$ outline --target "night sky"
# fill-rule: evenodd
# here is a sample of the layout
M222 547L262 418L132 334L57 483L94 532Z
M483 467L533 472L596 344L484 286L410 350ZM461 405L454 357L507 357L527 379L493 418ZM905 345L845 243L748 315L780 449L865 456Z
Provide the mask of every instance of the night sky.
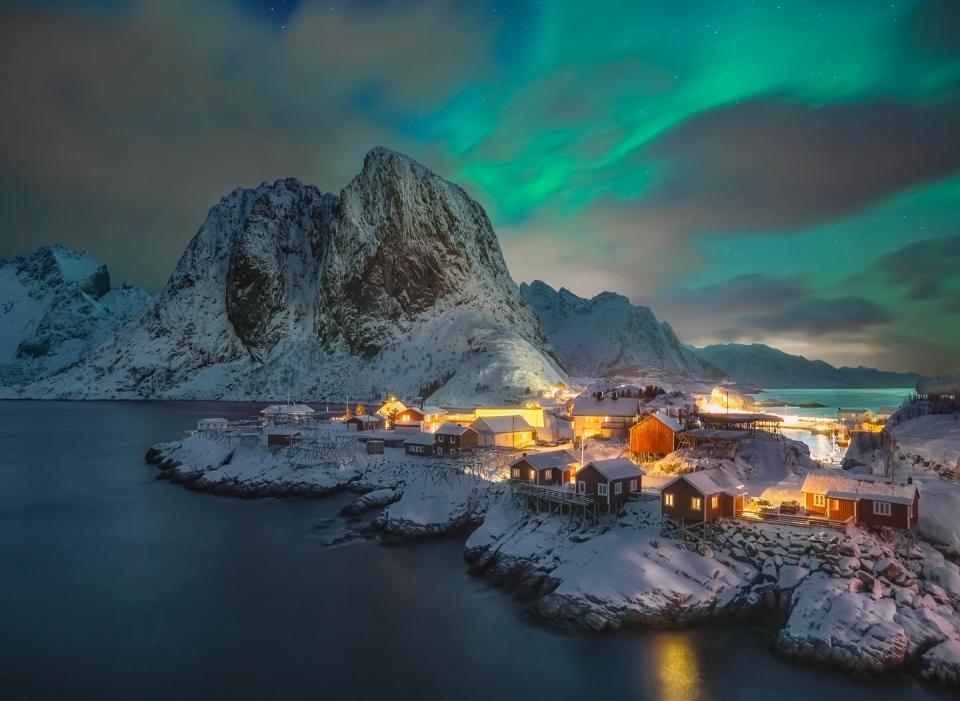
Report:
M158 291L211 205L233 188L291 175L336 192L359 170L364 152L378 143L407 153L468 190L490 213L515 280L542 279L586 296L611 289L650 306L689 342L759 341L832 362L935 373L960 370L960 2L949 0L882 2L878 0L495 2L289 2L170 0L0 1L0 255L8 257L54 241L87 250L109 265L114 279Z

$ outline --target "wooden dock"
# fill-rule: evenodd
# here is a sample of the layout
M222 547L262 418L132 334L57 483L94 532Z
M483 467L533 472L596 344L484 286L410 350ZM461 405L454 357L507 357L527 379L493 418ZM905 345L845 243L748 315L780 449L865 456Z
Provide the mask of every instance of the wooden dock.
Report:
M817 516L784 514L769 512L738 512L737 518L746 521L767 523L815 529L820 528L846 532L848 525L853 521L852 517L845 520L829 519Z

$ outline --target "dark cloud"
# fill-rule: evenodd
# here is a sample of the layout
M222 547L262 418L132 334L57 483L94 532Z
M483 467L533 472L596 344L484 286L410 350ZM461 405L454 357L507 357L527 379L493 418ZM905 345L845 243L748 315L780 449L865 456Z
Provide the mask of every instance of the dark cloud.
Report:
M643 201L649 211L670 219L677 230L694 233L708 231L740 233L800 230L857 211L882 198L927 181L940 178L960 168L960 102L918 105L890 100L873 100L813 106L771 97L702 113L672 130L638 153L639 158L660 161L663 179Z
M885 309L874 302L863 297L848 296L836 298L827 298L813 297L805 299L774 313L751 316L743 319L745 325L771 332L798 333L819 336L834 333L853 333L860 332L870 327L888 324L893 321L892 315Z
M909 299L920 301L942 300L946 309L956 312L960 309L960 245L960 235L950 237L926 240L911 244L880 258L875 265L873 272L880 275L882 281L905 288Z
M721 282L678 293L675 298L678 303L692 307L702 313L735 311L740 313L778 309L801 298L808 290L808 283L804 278L797 276L781 278L758 273L740 275Z

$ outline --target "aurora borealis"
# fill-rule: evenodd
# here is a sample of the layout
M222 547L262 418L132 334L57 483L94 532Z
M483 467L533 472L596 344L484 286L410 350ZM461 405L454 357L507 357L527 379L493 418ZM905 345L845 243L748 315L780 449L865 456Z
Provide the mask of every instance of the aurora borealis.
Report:
M404 152L466 188L489 211L515 280L542 279L585 296L611 289L649 306L688 342L757 341L837 363L936 373L960 370L960 4L950 0L879 2L875 0L666 2L312 2L44 1L0 5L0 59L4 74L0 123L0 255L9 256L53 241L85 249L107 263L115 277L157 291L210 206L233 188L291 175L336 191L358 170L364 151L379 143Z

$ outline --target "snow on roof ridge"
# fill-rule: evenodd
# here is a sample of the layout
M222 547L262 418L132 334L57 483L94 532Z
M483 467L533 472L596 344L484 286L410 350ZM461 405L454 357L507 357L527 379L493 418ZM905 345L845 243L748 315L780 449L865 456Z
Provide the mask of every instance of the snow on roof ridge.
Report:
M890 502L911 504L918 490L916 484L907 484L882 482L816 473L807 473L801 488L801 492L820 493L830 496L858 500L865 498L879 498Z
M625 477L640 476L647 474L638 465L627 458L621 457L590 461L585 467L592 466L605 477L609 480L612 479L620 479Z

